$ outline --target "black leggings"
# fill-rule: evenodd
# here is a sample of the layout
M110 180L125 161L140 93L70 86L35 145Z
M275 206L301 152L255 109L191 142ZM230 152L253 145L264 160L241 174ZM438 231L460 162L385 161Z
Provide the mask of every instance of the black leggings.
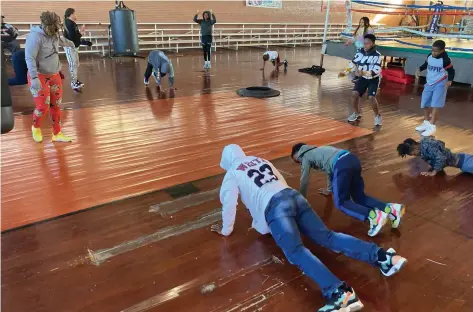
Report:
M146 70L144 75L147 80L148 80L152 73L153 67L153 65L152 64L148 62Z
M206 36L202 36L201 40L204 56L204 61L210 61L211 52L212 40L212 35L204 35Z

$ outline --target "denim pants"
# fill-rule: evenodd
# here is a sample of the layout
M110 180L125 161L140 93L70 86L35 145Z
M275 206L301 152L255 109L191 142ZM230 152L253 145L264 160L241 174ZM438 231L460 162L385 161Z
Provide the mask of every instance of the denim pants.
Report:
M340 156L336 162L334 167L334 171L332 181L332 185L334 202L336 207L346 214L359 220L364 221L368 218L369 212L373 209L377 209L383 211L387 204L369 196L364 193L364 182L361 174L362 170L360 161L356 156L350 153L347 153Z
M460 153L459 156L459 160L458 167L464 172L470 173L473 174L473 155L462 153Z
M307 201L298 191L289 188L279 192L273 196L268 205L265 212L265 217L273 237L277 244L283 251L290 263L296 265L320 287L324 296L329 299L333 293L343 284L324 264L303 245L301 237L301 233L308 237L315 243L334 251L338 253L344 253L346 256L366 262L371 264L377 267L377 253L380 247L373 243L366 242L345 234L334 232L328 229L320 218L312 209L310 205Z

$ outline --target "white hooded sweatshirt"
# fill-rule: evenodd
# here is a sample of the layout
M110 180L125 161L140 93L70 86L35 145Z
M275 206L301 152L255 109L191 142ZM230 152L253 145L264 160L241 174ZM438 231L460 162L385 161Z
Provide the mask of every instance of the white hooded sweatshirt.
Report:
M249 210L253 219L252 227L262 234L269 234L269 229L265 217L265 210L269 202L273 196L284 189L289 188L284 178L280 173L269 161L253 156L246 156L242 149L238 145L232 144L224 148L220 165L227 172L224 178L220 191L220 199L223 206L222 217L223 221L222 234L227 236L232 233L234 226L239 192L243 203Z

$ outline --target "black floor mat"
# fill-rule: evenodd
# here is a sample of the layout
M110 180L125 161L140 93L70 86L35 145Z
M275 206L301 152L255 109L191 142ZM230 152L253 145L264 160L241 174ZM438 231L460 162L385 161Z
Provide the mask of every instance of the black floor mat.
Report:
M297 70L300 72L306 73L314 75L322 75L325 71L325 69L319 66L313 65L312 67L304 68Z
M195 186L191 183L187 183L175 186L165 189L165 190L171 197L176 198L177 198L189 195L193 193L201 192L200 191L200 189Z

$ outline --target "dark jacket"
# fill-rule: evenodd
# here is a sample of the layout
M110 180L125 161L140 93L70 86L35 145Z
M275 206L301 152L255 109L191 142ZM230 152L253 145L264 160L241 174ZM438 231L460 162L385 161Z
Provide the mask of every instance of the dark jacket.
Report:
M456 167L458 162L458 154L452 153L449 149L445 147L445 142L431 138L425 138L420 141L420 155L421 159L428 163L432 168L434 170L438 172L443 170L445 167L449 166Z
M18 34L18 30L13 26L9 24L3 23L2 22L1 27L2 33L5 33L9 35L7 36L3 36L1 37L1 41L5 42L9 42L13 41L17 38Z
M69 19L66 19L65 22L64 37L69 40L73 42L74 42L76 48L80 46L81 44L81 40L82 34L81 34L77 25L75 22Z
M206 20L204 19L198 19L197 14L194 17L194 22L200 24L201 30L201 35L204 36L212 35L212 26L216 23L216 19L214 14L212 14L208 11L206 11L202 14L208 13L211 18Z

